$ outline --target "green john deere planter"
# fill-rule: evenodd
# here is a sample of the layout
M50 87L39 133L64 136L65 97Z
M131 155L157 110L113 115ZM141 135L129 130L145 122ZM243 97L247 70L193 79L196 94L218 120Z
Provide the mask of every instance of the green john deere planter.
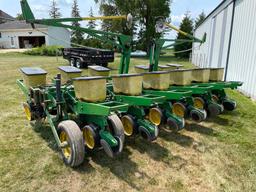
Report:
M36 86L29 86L34 84L33 80L38 84L41 75L47 73L39 68L22 68L22 73L28 77L25 84L24 80L17 80L17 83L27 98L23 106L27 119L31 121L35 120L39 121L46 118L49 123L56 142L62 154L64 162L68 165L72 167L78 166L83 162L85 154L85 148L90 149L94 149L98 147L103 147L104 151L112 158L122 152L124 141L124 130L123 125L118 116L120 114L126 113L128 109L128 104L118 102L109 100L106 97L106 80L104 77L90 78L86 77L74 78L74 86L67 83L68 84L61 85L61 75L57 75L52 84ZM84 91L84 86L93 86L95 90L104 90L105 93L97 91L90 91L90 94Z

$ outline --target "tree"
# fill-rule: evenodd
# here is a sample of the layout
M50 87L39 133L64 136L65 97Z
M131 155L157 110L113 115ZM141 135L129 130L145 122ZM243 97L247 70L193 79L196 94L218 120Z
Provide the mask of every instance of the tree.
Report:
M52 0L52 4L51 4L49 12L49 16L52 18L60 18L61 16L61 14L59 10L60 10L57 6L57 2L54 0Z
M20 20L18 21L23 20L24 20L23 15L19 13L18 13L16 17L16 20Z
M176 45L174 47L175 52L175 56L179 58L189 58L191 51L187 51L192 48L192 42L180 43L177 41L176 40ZM193 21L188 13L186 13L186 14L182 21L180 25L180 30L181 30L189 34L192 34L193 32ZM187 37L180 33L178 33L177 38L177 40L187 39L191 39Z
M195 23L195 28L196 28L201 24L203 24L201 23L205 20L206 16L203 10L201 14L198 14L200 15L196 18Z
M88 23L87 27L91 29L95 29L96 25L95 20L90 20ZM92 7L91 7L89 12L89 16L92 17L94 17Z
M156 17L161 16L168 18L170 14L170 5L173 0L95 0L95 2L100 4L100 10L103 15L121 15L130 13L134 16L134 20L135 24L140 26L140 30L137 35L139 40L138 41L143 50L147 51L150 44L150 41L154 38L160 37L162 35L155 32L155 21ZM115 32L120 32L126 34L135 34L137 31L137 29L129 30L127 29L123 30L123 22L117 21L104 21L103 24L103 29L108 30Z
M76 44L80 44L82 43L84 39L83 37L84 33L80 30L79 31L80 23L78 21L74 21L73 23L72 21L72 26L78 28L72 31L71 39L71 42ZM77 0L74 0L73 3L72 7L72 11L71 16L74 17L81 17L79 11Z

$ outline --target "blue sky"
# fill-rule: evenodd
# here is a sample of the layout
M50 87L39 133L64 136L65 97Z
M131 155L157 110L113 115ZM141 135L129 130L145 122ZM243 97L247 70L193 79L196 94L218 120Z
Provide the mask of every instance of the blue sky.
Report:
M185 12L189 11L192 17L194 18L203 11L207 14L211 12L222 0L173 0L171 7L172 15L171 13L173 23L178 26L183 17ZM34 13L37 18L48 18L48 13L50 2L50 0L28 0L29 3ZM13 16L16 16L16 14L21 12L19 2L19 0L0 0L0 9L4 11ZM78 0L79 8L80 8L81 16L87 16L91 6L92 7L95 15L99 15L98 10L98 6L94 2L94 0ZM59 6L63 17L69 17L71 12L72 0L57 0ZM175 34L170 34L167 36L172 36Z

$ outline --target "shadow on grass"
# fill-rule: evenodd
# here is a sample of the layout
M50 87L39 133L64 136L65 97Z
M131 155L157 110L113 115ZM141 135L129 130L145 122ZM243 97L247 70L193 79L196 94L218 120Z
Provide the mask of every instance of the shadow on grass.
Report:
M124 181L135 190L141 190L141 189L134 181L141 179L149 178L149 177L146 173L139 171L138 166L137 164L130 159L131 152L126 148L124 148L123 152L118 156L112 159L105 154L103 150L99 150L95 151L90 154L91 157L94 162L102 167L109 169L113 174Z
M204 121L207 122L214 123L224 126L228 126L229 124L229 119L224 118L220 116L217 116L213 118L208 118Z
M54 138L53 134L51 130L51 128L48 123L42 122L38 122L34 121L30 123L33 128L38 135L46 141L48 145L52 150L57 152L58 151L59 153L59 150L56 142Z
M167 141L172 141L183 147L188 147L192 146L194 139L191 137L184 135L181 134L177 132L176 133L174 132L167 132L163 130L161 130L159 136Z
M186 130L191 132L195 132L206 135L211 136L215 136L214 130L212 128L206 127L202 125L196 123L190 122L186 122L185 128Z
M170 156L169 154L170 152L165 148L160 145L156 142L150 142L141 138L136 138L136 140L134 140L131 138L126 140L128 141L126 142L129 146L143 154L146 153L153 159L157 161L164 161Z

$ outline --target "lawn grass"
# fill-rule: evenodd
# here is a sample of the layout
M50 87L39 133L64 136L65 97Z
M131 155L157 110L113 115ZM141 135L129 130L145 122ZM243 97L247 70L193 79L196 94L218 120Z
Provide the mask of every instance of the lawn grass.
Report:
M201 191L256 191L256 128L256 104L236 91L228 91L229 96L238 101L238 109L233 112L226 112L214 119L210 119L199 124L187 121L186 129L177 134L161 132L157 142L149 143L141 139L133 140L127 139L123 153L117 159L109 159L101 149L87 155L85 163L77 169L72 169L65 166L60 158L51 132L47 124L40 126L35 126L26 120L21 105L25 99L15 82L20 77L19 68L25 66L40 66L49 72L49 80L57 73L56 66L68 64L61 58L52 57L30 56L14 53L10 54L0 54L0 139L0 191ZM164 56L161 60L161 64L173 62L184 64L187 68L192 66L189 62L175 59L169 56ZM149 63L144 57L140 59L132 59L132 65ZM110 67L117 69L119 57ZM82 73L86 76L87 70ZM133 66L130 71L133 72Z

